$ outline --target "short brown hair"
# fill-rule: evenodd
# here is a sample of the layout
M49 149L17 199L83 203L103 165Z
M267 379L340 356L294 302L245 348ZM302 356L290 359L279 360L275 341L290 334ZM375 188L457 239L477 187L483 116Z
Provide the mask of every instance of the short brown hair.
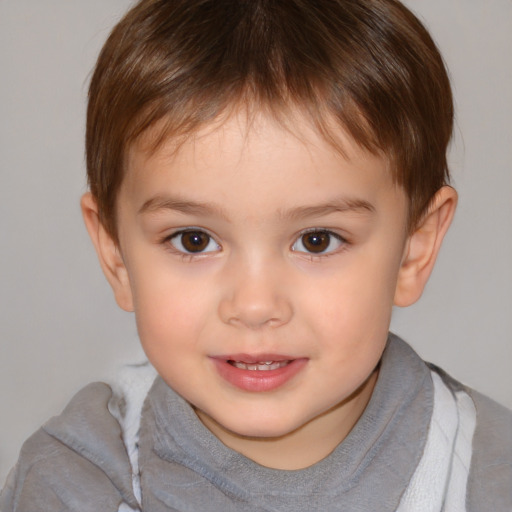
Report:
M329 137L328 120L333 118L363 147L375 153L381 151L388 157L393 178L405 191L409 199L409 224L413 227L425 211L436 191L449 181L446 153L453 126L453 105L449 79L438 49L421 22L399 2L394 0L142 0L132 8L116 26L102 49L90 84L86 136L87 166L89 186L98 203L101 221L113 237L117 238L115 207L117 193L122 182L126 150L149 128L164 120L163 136L187 136L237 103L251 104L275 114L298 107L308 114L323 134Z

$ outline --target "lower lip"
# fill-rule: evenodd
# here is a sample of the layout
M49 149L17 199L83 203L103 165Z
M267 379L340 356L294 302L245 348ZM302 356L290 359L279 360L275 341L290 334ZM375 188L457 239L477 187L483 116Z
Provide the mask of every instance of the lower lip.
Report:
M221 377L232 385L242 390L252 392L262 392L275 390L288 382L300 372L304 368L307 363L307 359L297 359L293 360L285 366L274 370L247 370L238 368L222 359L212 358L217 370Z

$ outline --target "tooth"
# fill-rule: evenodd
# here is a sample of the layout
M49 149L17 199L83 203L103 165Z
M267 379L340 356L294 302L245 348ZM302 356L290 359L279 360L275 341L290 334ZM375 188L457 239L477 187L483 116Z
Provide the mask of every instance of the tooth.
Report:
M263 371L275 370L283 367L289 364L291 361L270 361L254 363L247 363L239 361L230 361L231 364L238 369L254 371L254 370Z

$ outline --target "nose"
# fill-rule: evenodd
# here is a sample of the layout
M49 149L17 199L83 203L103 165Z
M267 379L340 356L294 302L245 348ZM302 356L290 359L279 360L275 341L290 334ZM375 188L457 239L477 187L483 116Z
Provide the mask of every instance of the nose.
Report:
M288 288L282 274L279 270L270 265L259 265L251 268L247 266L229 269L230 276L223 280L223 294L219 304L219 316L224 323L253 330L271 327L275 328L284 325L289 322L293 315L293 309Z

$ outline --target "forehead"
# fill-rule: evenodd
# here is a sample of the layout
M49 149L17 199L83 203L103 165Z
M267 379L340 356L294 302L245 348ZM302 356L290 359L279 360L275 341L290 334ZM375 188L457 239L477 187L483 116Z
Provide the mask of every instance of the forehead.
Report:
M152 198L161 195L182 193L192 194L200 201L216 200L221 203L247 207L249 202L257 209L271 203L293 208L299 202L314 204L323 201L327 192L353 197L371 203L383 192L398 193L390 174L388 160L381 155L371 153L363 149L340 128L336 127L336 139L334 143L321 134L306 117L296 114L285 122L260 113L250 116L245 112L238 112L203 127L185 138L168 137L155 147L154 140L162 132L151 132L131 147L128 153L127 170L121 192L139 202L139 207Z
M355 141L343 127L331 116L327 116L314 124L310 117L296 108L287 108L281 111L273 110L267 113L260 110L251 111L243 106L235 106L232 110L226 111L210 122L184 133L175 133L170 120L164 118L149 128L134 142L128 146L126 171L131 172L144 166L144 162L161 159L177 161L191 155L199 157L203 151L212 157L212 151L219 155L224 153L250 156L263 147L265 154L273 148L298 153L308 153L310 157L330 154L354 162L362 158L385 164L389 173L389 157L379 149L372 153Z

